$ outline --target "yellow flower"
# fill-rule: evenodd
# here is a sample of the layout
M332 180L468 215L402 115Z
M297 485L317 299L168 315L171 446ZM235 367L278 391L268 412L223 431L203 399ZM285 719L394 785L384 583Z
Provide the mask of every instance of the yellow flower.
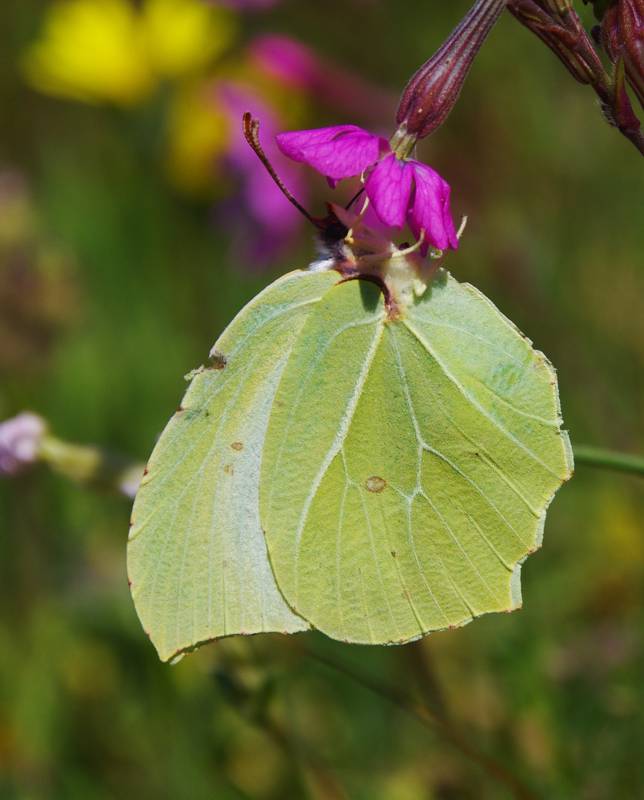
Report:
M204 67L230 44L234 36L234 21L231 15L223 10L210 7L202 0L148 0L142 11L142 28L152 66L161 76L176 77L195 72Z
M264 76L240 62L226 65L218 70L215 78L184 82L173 95L169 105L165 139L167 176L176 188L196 196L211 196L219 188L216 181L222 158L229 149L236 132L231 126L237 125L237 135L241 130L241 118L235 122L231 121L229 110L221 108L216 88L229 82L236 84L260 89L259 94L271 108L279 109L279 115L285 127L297 127L306 117L306 106L303 96L293 91L287 93Z
M169 112L167 127L167 149L166 166L170 179L180 189L196 194L202 194L212 192L218 157L224 153L228 145L230 133L228 120L226 116L217 106L211 82L199 84L182 88L174 97Z
M201 0L147 0L138 8L128 0L62 0L53 5L46 18L42 37L26 53L22 66L31 85L46 93L87 102L107 101L126 106L141 102L152 92L161 78L175 78L194 73L202 68L228 45L234 35L233 19L226 11L210 7Z
M126 105L138 102L152 90L156 81L151 71L137 13L126 0L66 0L52 6L46 20L42 38L28 50L23 64L27 79L37 88L45 93L88 102L109 101Z

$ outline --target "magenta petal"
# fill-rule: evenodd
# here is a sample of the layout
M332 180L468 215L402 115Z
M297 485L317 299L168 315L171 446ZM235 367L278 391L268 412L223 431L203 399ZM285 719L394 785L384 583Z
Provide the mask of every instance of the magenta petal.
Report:
M342 125L318 129L290 132L277 135L276 140L281 151L292 160L308 164L329 179L337 180L361 174L365 169L375 163L388 145L383 138L372 134L354 125Z
M416 237L420 239L421 231L425 230L425 240L422 250L425 253L430 245L443 251L449 247L455 250L459 247L450 207L450 198L451 190L449 184L434 170L428 166L419 162L409 162L414 174L414 196L408 219L410 227Z
M410 201L413 179L413 169L410 163L399 159L393 153L380 161L369 175L365 184L366 193L378 217L385 226L399 228L404 225Z

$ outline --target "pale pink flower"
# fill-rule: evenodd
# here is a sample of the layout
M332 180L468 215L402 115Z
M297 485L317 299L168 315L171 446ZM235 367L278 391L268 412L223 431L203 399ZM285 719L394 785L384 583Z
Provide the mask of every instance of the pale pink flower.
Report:
M45 422L37 415L28 412L24 412L14 417L6 420L0 424L0 476L14 476L37 460L41 442L46 430Z

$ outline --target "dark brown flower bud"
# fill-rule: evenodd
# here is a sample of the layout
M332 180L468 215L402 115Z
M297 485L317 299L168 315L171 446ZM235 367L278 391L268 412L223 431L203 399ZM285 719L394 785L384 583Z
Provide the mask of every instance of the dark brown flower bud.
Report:
M625 63L623 57L620 57L616 63L615 72L615 99L613 109L614 124L622 131L635 133L640 130L641 124L633 109L630 99L626 90L626 82Z
M644 0L614 0L613 5L606 9L602 17L599 36L601 45L608 56L614 64L623 58L626 77L640 101L644 106Z
M583 0L584 4L588 5L592 5L596 19L600 21L603 19L604 15L611 6L615 5L616 0Z
M619 0L617 7L618 11L619 35L621 39L622 48L621 53L624 59L626 75L628 80L644 107L644 0Z
M404 126L407 132L419 138L425 137L442 125L456 103L466 77L475 57L491 29L506 5L507 0L477 0L473 7L440 48L412 77L403 94L396 117L399 125Z
M618 21L618 10L616 5L608 9L603 16L600 28L600 40L602 47L613 63L618 60L620 53L619 28Z

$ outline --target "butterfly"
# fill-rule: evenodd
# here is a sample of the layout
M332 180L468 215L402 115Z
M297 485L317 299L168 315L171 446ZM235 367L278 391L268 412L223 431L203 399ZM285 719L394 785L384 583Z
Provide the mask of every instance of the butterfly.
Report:
M547 505L573 470L571 446L562 422L555 371L549 362L483 294L439 268L424 272L414 253L359 236L345 213L331 208L325 250L314 269L295 270L277 279L239 312L215 343L209 363L193 373L186 395L155 446L134 504L128 544L128 571L137 614L162 659L170 661L204 643L225 636L266 632L294 633L314 628L340 641L369 644L403 644L435 631L459 626L485 613L513 610L521 605L520 570L524 559L541 545Z

